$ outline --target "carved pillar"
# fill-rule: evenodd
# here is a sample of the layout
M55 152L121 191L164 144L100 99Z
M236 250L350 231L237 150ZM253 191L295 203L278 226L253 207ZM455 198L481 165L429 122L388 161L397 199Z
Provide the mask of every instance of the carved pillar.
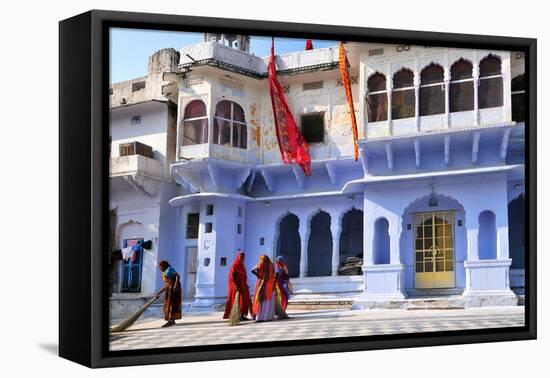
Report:
M473 76L474 98L474 126L478 126L479 124L479 105L478 98L479 76L479 67L477 63L478 62L476 62L473 67Z
M300 275L299 273L300 278L306 277L308 268L307 266L308 262L307 250L308 242L308 238L309 236L307 231L308 227L305 220L300 220L299 228L299 232L301 241L300 266Z
M331 215L331 222L332 244L332 276L338 276L338 269L340 261L339 250L340 223L338 216Z
M450 123L450 82L447 78L444 83L445 89L445 127L449 129Z
M393 134L392 125L392 91L393 87L391 77L386 81L387 85L387 91L388 97L387 95L388 100L388 104L387 113L388 117L387 118L387 129L388 135L392 135Z
M415 76L414 84L415 102L415 126L417 131L420 131L419 114L419 81L417 77Z

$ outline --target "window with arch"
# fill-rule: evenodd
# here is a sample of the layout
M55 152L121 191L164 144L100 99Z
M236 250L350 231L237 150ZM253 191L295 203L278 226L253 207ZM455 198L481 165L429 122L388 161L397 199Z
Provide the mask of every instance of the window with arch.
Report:
M474 109L474 93L473 70L473 64L462 58L451 65L450 99L449 97L450 112L470 111Z
M414 117L415 115L415 101L414 78L413 72L408 69L404 68L393 74L392 104L392 119L398 119Z
M367 88L368 92L367 97L367 104L368 122L373 122L386 121L388 117L388 98L386 81L386 77L382 74L377 72L370 77L367 82Z
M246 149L247 147L247 130L243 108L238 104L232 101L226 100L222 100L217 104L214 119L214 124L213 143L216 144Z
M495 214L492 212L487 210L480 213L479 218L478 243L478 255L480 260L496 259L497 255L497 238L495 220Z
M420 76L419 103L419 108L420 116L425 116L445 113L445 96L444 73L443 67L435 63L431 63L422 70Z
M373 262L375 265L382 264L390 264L390 246L389 225L389 221L385 218L380 218L375 221L374 227L374 231L373 254Z
M200 100L193 100L186 106L184 114L183 125L183 146L184 146L208 143L208 121L206 107L205 103Z
M512 120L518 122L525 122L525 80L524 73L512 79L511 83L512 107Z
M499 107L503 105L503 81L500 58L491 54L480 61L479 68L479 79L478 100L479 108L481 109L486 108Z

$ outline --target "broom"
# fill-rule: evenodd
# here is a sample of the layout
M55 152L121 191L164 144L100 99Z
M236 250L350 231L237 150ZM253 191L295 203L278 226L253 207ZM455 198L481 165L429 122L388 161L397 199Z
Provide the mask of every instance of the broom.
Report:
M240 301L239 294L240 296L239 291L237 291L234 300L233 306L232 306L229 318L229 325L231 326L235 326L239 324L240 322L240 318L241 316L239 303Z
M110 333L121 332L125 331L128 328L135 323L140 316L160 297L162 291L158 293L143 306L137 311L128 318L118 325L110 329Z

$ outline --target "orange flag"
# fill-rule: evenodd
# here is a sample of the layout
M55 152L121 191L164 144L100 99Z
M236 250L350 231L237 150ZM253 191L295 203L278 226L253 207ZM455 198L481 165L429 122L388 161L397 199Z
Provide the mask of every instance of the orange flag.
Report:
M341 41L339 48L339 67L341 75L342 83L345 90L347 100L350 110L352 128L354 144L354 158L356 162L358 159L358 142L357 144L358 136L357 125L356 120L353 101L351 89L351 85L349 73L348 69L349 65L345 50L343 41Z

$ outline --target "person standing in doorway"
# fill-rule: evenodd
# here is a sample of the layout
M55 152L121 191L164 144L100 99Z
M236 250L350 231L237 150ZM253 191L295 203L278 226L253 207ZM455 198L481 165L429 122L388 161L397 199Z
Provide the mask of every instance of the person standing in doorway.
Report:
M229 272L228 283L228 297L226 302L226 306L223 319L229 319L237 293L239 293L239 298L240 320L250 320L246 317L251 309L251 299L247 279L246 269L244 264L245 258L245 253L238 250L237 252L237 256Z
M176 324L175 320L178 320L182 318L182 292L179 275L175 270L168 262L163 260L158 265L159 269L162 273L162 278L164 282L164 297L163 306L164 318L167 322L161 327L168 327Z

